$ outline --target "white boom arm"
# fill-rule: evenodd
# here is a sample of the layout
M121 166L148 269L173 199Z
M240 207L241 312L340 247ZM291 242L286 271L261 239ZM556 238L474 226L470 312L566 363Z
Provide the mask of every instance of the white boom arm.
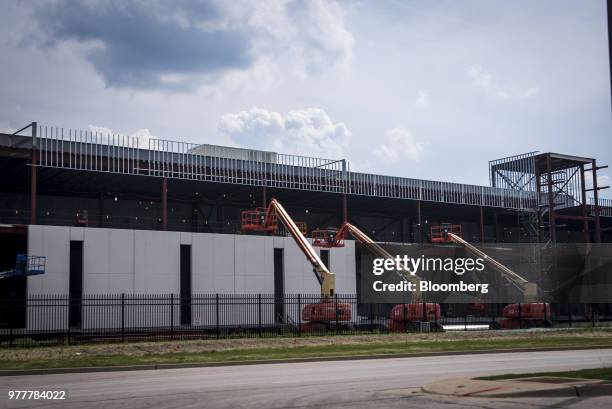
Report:
M300 230L281 204L276 199L272 199L269 206L269 211L275 211L278 217L288 230L298 246L312 265L315 275L321 286L321 298L326 299L334 296L335 288L335 275L328 270L319 257L316 251Z

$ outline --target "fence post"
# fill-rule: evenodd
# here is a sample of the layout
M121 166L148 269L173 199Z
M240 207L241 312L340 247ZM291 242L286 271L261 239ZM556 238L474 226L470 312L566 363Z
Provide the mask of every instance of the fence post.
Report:
M262 333L262 310L261 297L261 293L259 293L258 296L258 336L261 337Z
M10 297L9 312L9 316L8 318L10 330L9 339L9 347L13 347L14 339L13 341L14 331L14 302L15 302L14 298L14 294L12 291Z
M298 317L297 321L298 325L298 336L301 336L302 331L301 324L301 309L302 311L301 304L301 295L302 294L298 293L298 299L297 297L298 303Z
M334 294L335 300L335 320L336 334L339 334L339 319L338 312L339 314L338 307L338 297L337 293Z
M71 325L70 318L72 307L72 295L68 293L68 305L67 312L68 310L67 323L68 328L67 331L67 337L68 345L72 344L71 343Z
M170 338L173 339L174 337L174 295L172 292L170 295Z
M467 331L468 327L467 329L468 313L467 304L464 304L464 331Z
M375 332L374 325L374 304L370 303L370 327L373 334Z
M572 326L572 314L571 305L572 304L568 303L568 322L570 329Z
M591 314L592 328L596 327L595 326L595 311L594 304L591 304Z
M124 342L125 340L125 293L122 293L121 296L121 341Z
M219 338L220 336L219 317L219 293L216 293L216 337Z
M426 303L425 300L422 304L422 318L423 322L427 322L429 321L427 315L426 307Z
M490 302L489 306L491 314L491 318L490 329L495 329L496 307L498 305L491 303Z
M522 324L522 312L521 303L518 303L518 315L519 325L519 329L522 329L523 325Z
M403 322L402 324L404 327L404 332L408 332L408 324L406 314L406 310L407 306L409 309L409 304L403 303L402 305L401 303L402 311Z

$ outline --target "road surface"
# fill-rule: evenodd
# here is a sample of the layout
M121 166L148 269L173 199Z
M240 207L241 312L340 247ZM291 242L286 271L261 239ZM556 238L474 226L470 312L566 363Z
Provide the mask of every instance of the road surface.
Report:
M479 398L451 398L428 395L420 392L420 386L440 379L493 374L577 369L612 365L612 349L467 355L280 364L115 372L0 377L0 408L30 407L45 408L127 408L306 408L323 407L327 409L342 408L463 408L526 408L551 407L584 408L612 408L612 398L519 399L492 401ZM68 399L62 401L7 400L8 390L25 390L66 390Z

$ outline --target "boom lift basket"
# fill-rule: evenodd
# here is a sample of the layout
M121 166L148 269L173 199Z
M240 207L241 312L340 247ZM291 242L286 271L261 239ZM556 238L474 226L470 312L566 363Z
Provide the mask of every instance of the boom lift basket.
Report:
M11 270L0 272L0 278L17 277L21 277L44 274L46 266L46 256L29 256L26 254L20 254L16 256L15 268Z
M241 227L243 231L256 231L275 232L278 227L277 216L274 211L268 212L264 207L259 207L254 210L246 210L241 212Z
M324 229L316 229L312 231L313 246L318 247L328 248L337 247L344 247L344 234L340 233L338 229L333 227L328 227Z
M462 236L461 224L441 223L440 225L431 227L430 231L431 243L447 243L453 241L449 238L448 233L452 233L460 237Z

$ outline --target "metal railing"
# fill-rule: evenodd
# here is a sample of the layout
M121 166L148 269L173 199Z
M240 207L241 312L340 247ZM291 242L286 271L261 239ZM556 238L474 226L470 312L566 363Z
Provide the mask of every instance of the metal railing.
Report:
M599 211L599 215L603 217L612 217L612 199L602 198L598 198ZM594 210L595 201L594 197L589 198L590 211L591 215L595 215L595 208Z
M162 340L289 336L401 332L431 330L479 330L508 328L551 327L607 326L612 316L612 304L553 304L544 318L536 321L520 316L521 304L517 306L519 314L509 325L503 314L503 304L483 304L475 311L470 304L441 304L441 315L432 321L407 317L405 307L403 320L393 315L391 304L362 304L355 294L340 294L329 300L331 310L325 323L305 322L304 306L320 302L319 294L196 294L185 296L174 294L113 294L108 295L85 295L78 297L63 295L32 295L26 298L0 299L0 345L9 347L85 343ZM347 309L351 316L350 320L340 319L345 316Z
M90 171L129 174L261 186L405 199L528 210L537 208L537 197L534 192L509 189L352 172L346 159L337 160L284 154L272 152L154 139L120 135L107 135L92 131L68 130L40 125L36 129L34 143L38 150L38 162L40 166Z

